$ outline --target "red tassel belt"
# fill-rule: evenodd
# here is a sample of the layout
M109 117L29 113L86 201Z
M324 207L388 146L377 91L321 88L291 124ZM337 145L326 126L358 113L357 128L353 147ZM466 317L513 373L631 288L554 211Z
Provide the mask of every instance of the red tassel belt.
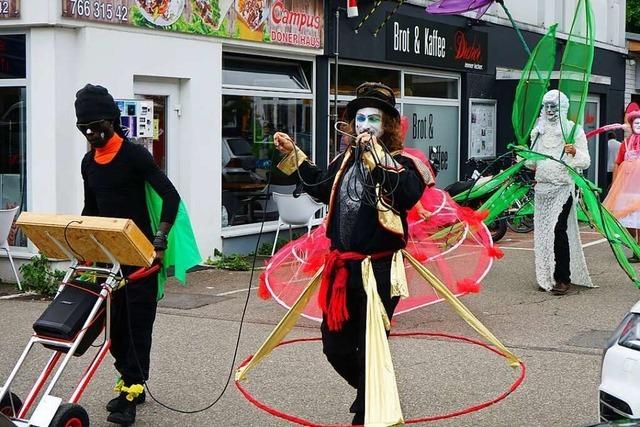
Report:
M375 260L394 255L394 251L384 252L368 255L363 254L356 252L343 252L336 250L331 250L325 259L324 267L320 289L318 296L318 303L323 312L328 327L330 331L337 331L341 330L343 325L349 318L349 313L347 309L346 292L348 277L348 270L345 265L349 261L361 261L368 257Z

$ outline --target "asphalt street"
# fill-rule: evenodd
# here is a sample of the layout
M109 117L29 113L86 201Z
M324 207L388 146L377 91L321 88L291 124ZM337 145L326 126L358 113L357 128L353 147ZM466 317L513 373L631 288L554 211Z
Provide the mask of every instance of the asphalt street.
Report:
M597 394L603 343L640 294L616 263L606 242L588 231L582 234L591 276L598 289L573 289L568 295L560 297L538 292L534 276L532 234L521 235L509 234L501 244L505 254L484 281L481 294L465 296L462 301L500 339L526 363L527 375L524 385L502 402L473 414L431 423L437 426L580 426L597 421ZM168 406L188 411L206 407L220 394L228 378L240 325L239 321L249 285L249 273L208 270L190 274L188 288L171 285L158 313L154 336L150 390L154 397ZM391 345L405 419L412 419L452 412L491 399L506 390L518 375L503 359L480 347L436 338L392 338ZM309 342L280 347L242 383L257 398L278 409L319 424L348 424L351 419L348 409L355 393L333 372L323 356L319 342ZM136 426L279 426L290 425L250 405L231 382L219 402L207 411L186 415L167 410L151 399L139 408ZM0 301L0 383L5 380L32 332L31 325L48 304L44 301L13 299ZM255 351L286 311L272 300L261 301L252 289L235 365ZM397 317L394 332L443 332L479 338L444 302ZM93 426L108 426L104 404L115 395L111 391L117 376L108 355L80 402L88 410ZM23 398L50 352L37 347L12 389ZM54 392L60 397L67 398L89 359L86 355L75 359ZM302 319L290 337L319 337L318 324Z

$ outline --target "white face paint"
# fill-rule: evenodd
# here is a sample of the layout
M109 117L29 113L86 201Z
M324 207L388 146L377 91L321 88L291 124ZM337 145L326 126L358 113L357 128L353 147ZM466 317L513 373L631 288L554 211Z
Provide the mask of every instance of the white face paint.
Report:
M357 111L355 119L356 134L359 135L366 132L378 138L383 134L382 123L382 117L383 113L380 109L369 107L363 108Z
M632 132L637 135L640 135L640 118L637 118L633 120L632 125Z
M550 122L554 122L558 119L559 115L559 106L557 102L556 101L553 101L549 102L545 102L544 105L544 110L546 117Z

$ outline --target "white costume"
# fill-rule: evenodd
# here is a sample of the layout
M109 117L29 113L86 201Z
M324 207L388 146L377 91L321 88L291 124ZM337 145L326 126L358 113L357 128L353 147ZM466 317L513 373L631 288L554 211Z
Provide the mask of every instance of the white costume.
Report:
M536 277L539 286L548 292L557 284L554 275L556 267L554 247L555 237L555 228L561 213L570 196L574 197L567 221L567 233L570 257L571 282L582 286L593 287L588 272L579 233L576 211L575 183L564 165L552 159L526 161L526 166L536 171L534 230L534 238ZM561 160L571 167L580 171L590 167L590 156L588 151L586 135L579 124L575 133L575 155L564 154L564 143L563 129L569 133L575 124L566 117L569 105L568 97L555 89L545 94L541 114L537 124L531 134L532 151L540 153Z

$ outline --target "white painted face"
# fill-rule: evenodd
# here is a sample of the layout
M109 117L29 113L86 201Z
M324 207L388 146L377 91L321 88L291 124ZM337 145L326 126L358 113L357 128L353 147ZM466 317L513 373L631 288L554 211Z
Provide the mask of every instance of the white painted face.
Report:
M366 107L368 108L363 108L357 111L355 119L356 134L359 135L366 132L378 138L383 134L382 123L382 117L383 113L379 108Z
M640 135L640 118L637 118L633 120L632 125L632 132L637 135Z
M551 122L555 122L558 119L559 115L559 106L557 101L553 100L553 101L544 102L544 110L547 120Z

